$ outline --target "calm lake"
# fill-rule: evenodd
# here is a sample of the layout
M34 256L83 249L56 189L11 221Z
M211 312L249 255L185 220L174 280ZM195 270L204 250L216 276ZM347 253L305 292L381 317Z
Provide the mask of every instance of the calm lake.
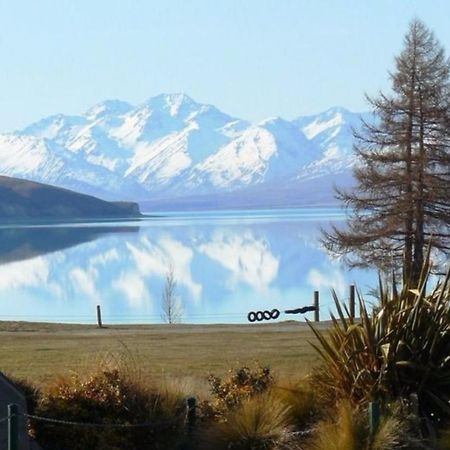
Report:
M331 260L321 248L318 240L321 227L329 227L331 223L345 225L342 211L330 209L291 209L287 210L190 213L166 213L158 217L132 221L37 225L0 225L0 319L96 323L96 305L101 304L105 323L162 323L162 297L166 276L171 266L177 284L176 291L183 308L183 323L242 323L247 321L247 313L252 310L293 308L312 304L313 290L319 290L321 298L321 318L328 318L333 306L330 289L334 288L342 299L348 299L349 284L355 283L362 292L367 292L376 285L376 273L369 271L349 270L336 261ZM302 316L288 316L282 313L278 320L313 318L312 312Z

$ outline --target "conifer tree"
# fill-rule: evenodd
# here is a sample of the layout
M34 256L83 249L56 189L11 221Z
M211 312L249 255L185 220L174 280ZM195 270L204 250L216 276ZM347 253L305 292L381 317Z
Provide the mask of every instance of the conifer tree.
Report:
M424 260L424 249L430 241L433 248L446 254L450 251L450 64L443 48L430 30L418 19L413 19L404 40L403 50L395 60L395 71L390 74L392 90L390 94L381 93L375 98L367 97L374 114L373 123L363 122L360 132L355 132L355 151L359 161L354 171L357 187L351 192L337 191L337 197L348 207L349 215L346 229L334 228L329 232L323 232L323 242L328 250L337 255L341 255L350 266L376 266L382 269L402 266L404 280L410 281L414 285L418 280Z

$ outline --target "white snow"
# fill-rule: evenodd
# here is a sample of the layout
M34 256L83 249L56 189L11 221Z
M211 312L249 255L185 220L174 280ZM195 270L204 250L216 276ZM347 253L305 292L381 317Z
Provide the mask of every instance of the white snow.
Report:
M323 132L332 127L340 126L343 122L342 113L337 113L334 117L329 120L323 121L319 119L314 121L303 129L303 133L304 132L308 139L313 139L319 134Z
M247 186L255 186L269 182L282 185L286 179L303 180L352 168L355 162L352 151L351 127L358 124L360 116L340 108L334 108L315 116L302 117L290 122L274 116L255 125L227 115L211 105L199 104L184 94L162 94L136 106L117 100L109 100L96 105L80 116L68 116L60 114L43 119L15 133L0 135L0 174L25 178L113 198L144 199L156 193L165 197L232 191Z

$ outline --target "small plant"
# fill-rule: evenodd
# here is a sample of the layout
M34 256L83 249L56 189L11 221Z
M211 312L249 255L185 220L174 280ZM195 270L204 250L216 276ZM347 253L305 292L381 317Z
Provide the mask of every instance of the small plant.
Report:
M348 400L342 400L335 409L330 410L327 418L319 422L315 428L313 437L306 449L311 450L398 450L402 449L409 450L432 450L425 441L420 438L415 419L405 413L396 405L387 408L374 435L370 435L368 424L367 411L359 405L354 405Z
M212 406L217 415L221 415L237 407L245 400L257 394L260 394L266 391L272 386L274 381L269 367L258 367L254 371L247 367L242 367L237 370L231 369L227 378L223 380L213 375L208 378L212 394L214 398Z
M296 425L296 429L306 429L316 421L320 415L320 405L318 401L317 394L309 379L296 382L292 382L276 383L271 389L272 394L289 407L289 412L292 423Z
M333 415L319 423L315 430L315 437L310 445L311 450L362 450L363 435L367 433L362 422L357 420L359 416L353 412L353 405L348 401L342 401L339 405Z
M243 400L239 406L226 414L223 421L215 423L204 432L201 448L207 450L226 450L230 449L237 450L271 450L293 448L285 446L293 439L290 431L291 425L289 408L279 399L269 394L261 394Z

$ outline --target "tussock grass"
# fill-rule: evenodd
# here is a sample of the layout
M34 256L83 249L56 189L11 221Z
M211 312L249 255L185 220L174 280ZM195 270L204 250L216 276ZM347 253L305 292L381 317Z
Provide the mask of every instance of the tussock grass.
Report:
M201 448L205 450L272 450L285 448L291 438L290 433L292 424L289 406L271 394L262 394L244 400L238 408L227 415L222 422L216 423L206 430L201 440Z
M311 383L309 378L299 380L287 379L276 382L271 389L272 395L277 397L282 402L289 407L289 414L292 422L295 426L297 430L303 430L309 427L320 415L318 399L318 395Z
M353 405L348 401L344 401L337 407L336 416L320 422L315 429L315 437L313 441L310 445L310 450L363 450L362 442L364 433L363 428L361 424L353 413L354 409Z

